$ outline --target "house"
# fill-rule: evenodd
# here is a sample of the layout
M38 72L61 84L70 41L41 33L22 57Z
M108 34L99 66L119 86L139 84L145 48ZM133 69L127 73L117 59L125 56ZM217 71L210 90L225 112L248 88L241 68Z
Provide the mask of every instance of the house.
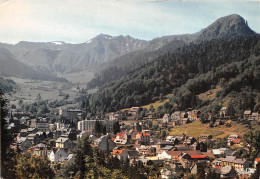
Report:
M196 110L193 110L188 112L188 117L191 121L198 120L199 120L198 115L199 117L200 111Z
M29 149L33 146L33 142L32 144L31 140L25 138L22 142L21 140L21 144L20 147L23 152Z
M173 143L164 141L162 141L157 143L156 144L156 153L159 153L161 149L167 145L175 145Z
M117 120L121 120L122 118L122 114L117 114L113 112L109 114L109 120L113 121Z
M126 145L128 141L123 139L113 139L115 140L112 139L115 144L120 145Z
M203 134L199 136L199 142L207 142L212 139L212 135L209 135Z
M171 119L169 114L165 114L162 119L162 122L165 123L169 123Z
M127 134L123 133L122 135L122 133L118 133L115 138L118 139L122 139L127 140L128 138Z
M34 144L37 144L40 140L39 135L34 133L32 133L28 135L27 138L29 140Z
M243 118L246 119L250 119L251 117L251 112L252 114L251 110L248 110L244 111L244 113Z
M191 145L195 142L196 142L196 139L193 137L189 137L185 139L184 144Z
M205 162L196 162L198 163L194 163L190 169L191 170L191 174L195 174L199 173L199 171L203 170L204 171Z
M36 145L34 149L34 155L41 156L43 156L47 155L48 149L48 145L43 143L40 143Z
M56 143L56 148L67 148L71 149L75 147L75 143L68 138L60 137L55 141Z
M181 112L179 111L175 111L175 112L171 114L171 119L174 120L180 120L181 118Z
M54 149L49 153L48 157L51 162L63 162L67 159L68 155L63 149Z
M253 120L258 120L259 119L259 115L258 112L253 112L250 119Z
M142 156L137 159L135 160L138 162L140 162L144 165L152 165L153 164L152 160L148 159L143 156Z
M212 153L216 156L220 156L221 154L225 154L227 156L234 156L236 153L237 152L233 150L228 148L220 148L218 149L212 149Z
M171 142L169 143L177 144L178 143L178 139L175 137L171 136L167 136L166 138L166 142Z
M67 158L67 163L73 163L75 160L76 154L69 154Z
M138 139L141 140L142 143L149 143L150 141L150 135L148 133L144 133L140 132L142 133L138 133L136 136L137 141Z
M236 172L232 166L226 166L221 169L221 173L219 174L221 174L221 178L235 178L236 174Z
M197 142L193 143L193 144L189 146L191 150L200 150L202 152L207 152L207 144L203 142Z
M131 108L129 113L133 114L131 115L136 115L140 109L140 107L133 107Z
M160 171L161 175L161 178L164 179L172 179L177 178L177 175L175 171L173 170L175 169L169 168L164 168Z
M107 151L113 151L113 150L116 146L116 145L111 139L110 140L108 136L101 136L101 137L97 139L94 141L94 145L100 149L98 150Z
M163 151L163 152L158 154L158 159L169 160L173 159L172 158L172 155L167 152L168 151Z
M174 150L176 151L180 151L193 150L197 150L195 149L194 148L192 145L178 144L180 145L174 145Z
M140 145L142 146L136 147L136 149L140 154L145 155L151 155L155 154L155 150L157 150L155 148L149 145Z
M220 117L222 118L226 117L227 109L227 107L222 107L220 111Z
M121 161L127 162L126 161L128 157L128 152L125 150L114 150L112 153L113 157L116 157Z
M135 150L130 150L132 151L127 151L128 155L127 155L129 160L133 160L139 158L139 153Z
M238 171L242 169L242 168L246 169L244 168L249 168L249 162L245 159L240 159L233 156L228 156L225 158L219 158L215 159L212 163L212 166L215 168L222 168L226 166L231 166L236 170Z
M207 157L207 156L202 154L202 152L197 150L193 151L191 150L187 150L189 151L163 151L163 152L158 154L158 158L161 159L170 159L175 160L179 158L177 157L181 154L185 154L184 153L189 155L190 157L190 159L195 159L193 160L202 159L206 159Z
M230 146L234 144L236 144L240 143L240 139L238 135L230 135L227 140L227 144Z
M171 151L174 147L175 146L168 145L162 148L162 150L164 150Z

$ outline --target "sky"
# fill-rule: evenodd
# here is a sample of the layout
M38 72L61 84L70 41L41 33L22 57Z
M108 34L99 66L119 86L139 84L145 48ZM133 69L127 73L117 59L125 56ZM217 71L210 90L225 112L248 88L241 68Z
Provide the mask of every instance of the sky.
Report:
M206 27L221 17L232 14L239 14L247 21L251 29L260 34L260 1L224 0L220 1L212 0L203 1L195 0L191 1L187 0L177 0L173 1L155 0L0 0L0 42L14 44L20 41L45 42L56 41L61 41L69 43L82 43L102 33L114 36L123 35L129 35L135 38L146 40L168 35L173 35L191 33L197 32Z

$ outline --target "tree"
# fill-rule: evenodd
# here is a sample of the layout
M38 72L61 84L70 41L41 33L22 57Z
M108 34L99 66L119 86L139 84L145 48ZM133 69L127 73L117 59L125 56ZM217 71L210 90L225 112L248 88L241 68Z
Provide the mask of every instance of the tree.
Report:
M164 139L166 136L166 131L164 129L161 134L161 138Z
M259 179L260 177L260 166L259 162L256 166L256 171L251 175L250 179Z
M119 121L116 121L113 126L113 133L116 134L119 132L120 132L120 126Z
M260 151L260 130L256 131L251 131L247 132L244 136L245 141L253 147L254 147L257 153L259 153Z
M95 128L94 129L95 133L101 133L102 127L101 123L99 122L101 121L96 120L95 124Z
M6 124L6 120L3 118L5 118L7 114L6 103L6 99L4 99L3 94L0 89L0 111L1 129L0 133L1 137L1 169L2 177L5 178L16 178L15 174L16 156L15 151L10 147L12 143L14 138L14 134L9 130L7 129Z
M54 178L55 174L53 170L50 168L49 161L45 158L46 159L39 158L41 157L36 157L29 154L24 154L26 155L21 155L18 160L17 169L17 174L18 178Z
M104 125L102 133L104 134L102 135L106 135L107 131L106 129L106 125Z

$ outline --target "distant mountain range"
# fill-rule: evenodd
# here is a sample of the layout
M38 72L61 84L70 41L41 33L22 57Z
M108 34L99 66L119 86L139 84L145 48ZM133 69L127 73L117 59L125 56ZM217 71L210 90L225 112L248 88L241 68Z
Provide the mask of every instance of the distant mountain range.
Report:
M156 101L165 99L166 94L173 97L161 107L157 117L160 118L166 113L171 113L177 110L185 110L189 108L198 109L203 109L204 114L213 113L218 115L221 107L227 107L233 110L232 114L242 115L244 110L248 109L258 111L260 110L260 82L259 78L260 74L260 35L251 30L244 19L237 15L231 15L219 19L208 27L198 33L190 35L186 35L186 41L184 41L182 36L155 50L148 52L148 47L142 51L130 53L116 59L118 63L111 62L114 66L109 67L103 71L88 83L89 88L99 87L98 93L93 94L90 99L90 103L95 111L106 112L116 111L134 106L139 106L148 105ZM201 98L201 94L211 94L215 91L214 97L210 98ZM139 65L133 67L133 61L139 62Z
M129 36L120 36L114 37L109 35L101 34L94 38L84 43L78 44L70 44L62 42L20 42L14 45L0 43L0 76L13 76L27 78L47 80L65 80L56 77L58 73L68 73L86 70L98 72L96 76L102 75L102 71L107 71L111 68L119 68L122 72L117 74L117 76L102 82L102 84L108 82L137 69L143 65L152 61L162 54L173 51L190 43L198 43L209 40L219 38L235 36L245 36L255 34L248 26L246 21L240 15L229 15L231 16L222 17L206 28L195 34L191 34L167 36L154 39L150 41L146 41L133 38ZM92 81L93 87L95 86Z

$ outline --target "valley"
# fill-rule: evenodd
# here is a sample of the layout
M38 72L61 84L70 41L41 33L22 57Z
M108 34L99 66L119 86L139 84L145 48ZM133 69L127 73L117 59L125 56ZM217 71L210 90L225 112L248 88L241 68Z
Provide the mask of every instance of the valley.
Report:
M7 178L116 178L120 179L129 178L202 178L232 178L246 175L247 177L259 175L260 169L259 164L260 142L260 35L252 30L244 18L235 13L218 19L207 27L196 33L190 34L164 36L149 40L136 39L127 35L114 36L101 34L83 43L73 44L59 41L45 42L32 42L22 41L13 45L0 42L0 93L2 130L4 149L3 160Z

